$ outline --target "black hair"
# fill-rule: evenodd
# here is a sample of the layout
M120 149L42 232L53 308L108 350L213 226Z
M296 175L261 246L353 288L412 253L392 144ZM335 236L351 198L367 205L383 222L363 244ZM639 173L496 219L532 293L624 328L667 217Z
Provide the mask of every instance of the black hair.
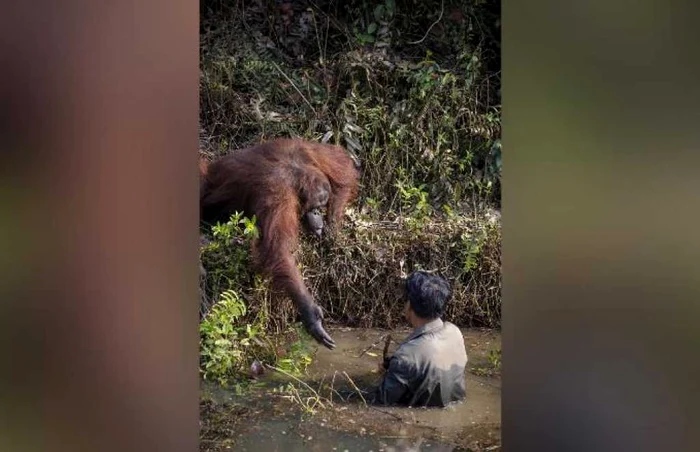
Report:
M431 275L423 271L416 271L411 274L406 281L406 294L411 307L415 314L424 319L434 319L442 316L445 310L445 306L450 299L452 294L450 284L444 279L438 276Z

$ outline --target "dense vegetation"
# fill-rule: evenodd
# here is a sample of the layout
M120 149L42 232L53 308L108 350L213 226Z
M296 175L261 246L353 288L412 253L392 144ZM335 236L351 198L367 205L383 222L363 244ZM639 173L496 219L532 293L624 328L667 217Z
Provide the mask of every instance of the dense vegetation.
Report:
M201 154L212 157L268 139L287 135L341 144L362 163L361 195L348 214L346 228L333 240L303 241L299 255L304 276L330 320L350 325L388 327L400 324L401 299L400 278L416 268L439 272L452 282L455 292L447 318L463 326L500 327L500 178L501 164L500 125L500 5L498 1L414 0L293 1L289 3L270 0L212 0L201 3ZM204 360L212 376L242 372L248 362L228 363L231 350L255 350L251 355L272 363L298 352L285 349L262 333L289 333L294 311L289 300L273 300L265 281L249 273L246 245L256 232L249 220L236 218L216 231L206 231L211 242L201 250L207 275L202 285L204 321L202 325ZM238 325L225 330L223 318ZM221 307L210 309L222 299Z

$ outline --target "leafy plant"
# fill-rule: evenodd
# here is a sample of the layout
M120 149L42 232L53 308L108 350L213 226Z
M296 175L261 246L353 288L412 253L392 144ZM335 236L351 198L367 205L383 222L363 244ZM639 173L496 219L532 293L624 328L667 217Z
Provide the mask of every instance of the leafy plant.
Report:
M483 229L479 228L477 231L469 232L463 232L460 237L462 248L462 259L463 265L462 269L466 274L476 268L478 264L478 259L483 245L487 237Z
M471 369L471 372L476 375L483 376L494 376L499 375L501 371L502 361L502 350L498 348L489 351L486 357L486 363L481 366L476 366Z
M271 337L266 328L267 314L263 309L252 321L245 321L248 311L244 301L237 291L231 289L224 292L209 313L200 324L200 372L205 379L213 380L224 386L232 385L239 391L242 386L242 382L246 381L253 361L274 366L291 375L298 376L303 375L313 359L313 341L303 329L297 325L289 332L296 336L296 340L290 340L290 336Z
M211 241L200 250L200 255L203 265L207 271L207 286L209 298L216 299L222 296L231 288L244 286L250 283L249 260L250 245L258 236L255 217L248 219L240 213L235 212L227 223L218 223L211 228ZM203 314L207 314L205 309Z
M200 324L200 347L201 371L203 378L214 380L223 385L227 385L230 380L244 376L254 359L268 359L274 355L273 350L261 336L262 329L260 324L240 323L239 320L245 315L247 310L244 301L235 290L230 289L221 294L220 299Z
M278 359L277 366L284 371L292 375L299 376L304 374L307 368L311 363L313 359L313 339L299 325L295 325L293 329L298 340L292 342L285 356Z
M489 351L487 358L493 369L500 372L502 361L502 351L500 348Z
M374 7L371 14L367 14L369 8L363 10L363 17L355 22L354 28L355 37L359 45L364 45L376 43L388 44L390 37L390 32L389 27L395 13L395 0L385 0Z
M269 332L269 313L265 302L260 303L255 313L251 314L244 300L242 287L250 287L249 292L258 301L264 301L269 291L266 280L258 275L253 275L249 267L249 252L251 243L259 234L254 217L249 219L236 212L227 223L218 223L211 228L212 241L202 248L202 260L209 270L207 275L215 292L216 303L206 312L200 324L200 341L201 373L204 379L212 379L223 385L233 384L237 388L248 374L251 364L256 360L277 366L291 374L298 375L303 373L312 360L311 340L301 328L291 331L299 340L280 342L281 338L271 338Z

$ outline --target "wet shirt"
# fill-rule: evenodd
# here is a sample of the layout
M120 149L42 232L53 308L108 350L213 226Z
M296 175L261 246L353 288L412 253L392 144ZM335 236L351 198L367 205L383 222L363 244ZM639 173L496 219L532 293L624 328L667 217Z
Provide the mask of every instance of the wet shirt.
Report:
M384 378L375 394L374 402L387 405L426 406L434 406L443 407L452 402L463 400L466 396L465 379L465 372L467 357L462 333L454 324L436 319L414 330L399 347L391 358Z

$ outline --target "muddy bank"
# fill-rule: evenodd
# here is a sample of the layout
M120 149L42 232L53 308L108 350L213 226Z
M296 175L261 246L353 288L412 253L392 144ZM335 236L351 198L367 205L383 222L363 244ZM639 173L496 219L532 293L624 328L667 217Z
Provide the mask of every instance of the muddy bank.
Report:
M300 406L273 390L289 379L278 374L267 374L258 382L257 386L241 395L209 385L203 386L202 433L202 451L229 450L251 451L256 450L283 450L287 452L297 450L399 451L418 450L497 450L500 444L500 378L496 376L485 377L483 370L489 366L488 354L491 350L500 349L500 334L492 330L463 330L469 359L467 378L468 401L443 409L419 409L372 407L363 403L360 393L373 387L380 379L376 369L382 355L383 339L388 332L379 330L335 329L331 333L338 344L335 351L319 348L304 381L317 392L325 407L312 414L304 413ZM410 332L406 329L389 332L396 341L401 340ZM390 353L397 345L391 343Z

